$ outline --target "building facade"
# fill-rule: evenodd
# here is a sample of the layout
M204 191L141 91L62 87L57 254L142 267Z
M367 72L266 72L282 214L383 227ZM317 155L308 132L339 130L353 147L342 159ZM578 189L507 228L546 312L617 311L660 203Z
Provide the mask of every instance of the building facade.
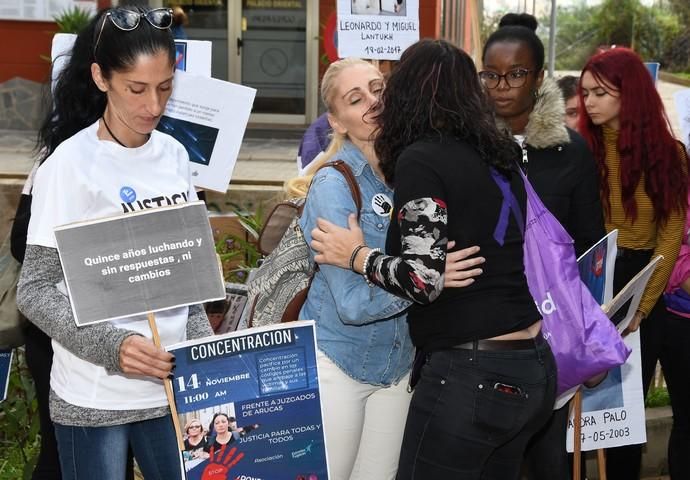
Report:
M184 28L186 36L192 40L212 41L212 75L216 78L246 85L258 89L251 122L255 124L281 124L306 125L319 115L320 108L318 94L319 79L327 65L337 57L336 36L336 0L98 0L98 8L135 3L156 7L179 6L184 9L188 21ZM57 30L56 23L26 19L2 20L0 10L0 41L18 48L6 48L0 54L0 83L17 76L40 82L48 78L51 35ZM447 38L476 56L479 45L479 27L482 9L481 0L420 0L420 37Z

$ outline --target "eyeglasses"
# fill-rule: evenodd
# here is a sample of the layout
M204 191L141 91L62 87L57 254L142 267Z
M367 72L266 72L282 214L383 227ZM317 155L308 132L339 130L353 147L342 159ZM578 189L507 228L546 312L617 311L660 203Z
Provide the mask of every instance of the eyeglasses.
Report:
M533 72L533 70L523 69L514 69L502 75L492 71L483 71L479 72L479 77L483 84L489 89L497 88L502 78L506 80L505 81L510 88L518 88L523 86L526 82L527 77L529 73Z
M191 425L188 427L189 429L194 428L202 428L201 425Z
M111 21L114 26L123 31L132 31L138 27L142 17L146 19L150 25L157 29L164 30L172 27L173 15L173 11L169 8L158 8L142 13L122 8L115 8L108 11L104 16L94 48L94 57L107 19Z

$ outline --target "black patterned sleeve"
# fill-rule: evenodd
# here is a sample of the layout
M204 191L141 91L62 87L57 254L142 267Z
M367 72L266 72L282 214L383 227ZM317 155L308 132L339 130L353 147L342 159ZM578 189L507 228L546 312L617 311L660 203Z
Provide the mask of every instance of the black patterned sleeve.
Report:
M378 252L373 254L368 262L366 274L370 281L393 293L421 304L427 304L435 300L443 290L447 241L447 208L445 202L440 199L427 197L409 201L403 205L399 211L397 219L400 227L401 245L401 257L386 255Z

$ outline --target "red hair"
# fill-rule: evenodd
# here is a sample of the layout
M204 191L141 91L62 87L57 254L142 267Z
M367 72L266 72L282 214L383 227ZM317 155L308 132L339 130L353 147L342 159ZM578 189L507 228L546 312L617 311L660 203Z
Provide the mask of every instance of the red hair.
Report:
M649 72L638 55L628 48L616 48L595 55L587 62L582 73L589 71L599 83L618 92L620 100L619 127L617 150L619 156L623 206L626 216L635 221L637 217L637 206L633 195L644 173L645 191L654 206L654 219L663 224L674 210L682 208L687 201L687 186L688 168L686 158L681 154L678 143L674 137L662 102ZM594 125L588 115L580 115L578 130L586 140L596 159L600 173L600 191L603 205L610 214L608 171L605 162L605 148L601 126ZM585 104L581 87L577 88L581 106Z

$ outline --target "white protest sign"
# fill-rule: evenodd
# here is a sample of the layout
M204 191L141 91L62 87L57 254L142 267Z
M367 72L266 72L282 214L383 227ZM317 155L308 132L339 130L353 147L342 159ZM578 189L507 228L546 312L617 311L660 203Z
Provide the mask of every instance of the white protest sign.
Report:
M71 52L76 38L76 34L58 33L54 35L52 42L51 51L52 68L51 71L51 89L54 91L57 80L60 73L66 65L71 55Z
M157 129L174 137L186 148L192 163L193 182L195 186L221 192L226 192L238 156L256 93L255 89L219 80L177 71L175 75L174 89Z
M419 40L419 0L337 0L337 28L338 54L339 58L352 57L385 60L398 60L405 49Z
M674 102L678 113L680 126L682 134L681 140L685 143L686 147L690 147L690 89L685 89L674 93Z
M204 202L192 202L185 204L148 209L132 213L60 226L55 229L55 236L75 321L78 326L225 298L225 290Z
M633 350L626 363L609 371L607 378L598 386L591 389L583 388L583 397L580 440L582 451L587 451L646 442L646 431L644 401L642 388L639 331L625 336L625 344ZM574 452L573 418L571 414L568 424L568 433L566 437L566 447L568 452Z

